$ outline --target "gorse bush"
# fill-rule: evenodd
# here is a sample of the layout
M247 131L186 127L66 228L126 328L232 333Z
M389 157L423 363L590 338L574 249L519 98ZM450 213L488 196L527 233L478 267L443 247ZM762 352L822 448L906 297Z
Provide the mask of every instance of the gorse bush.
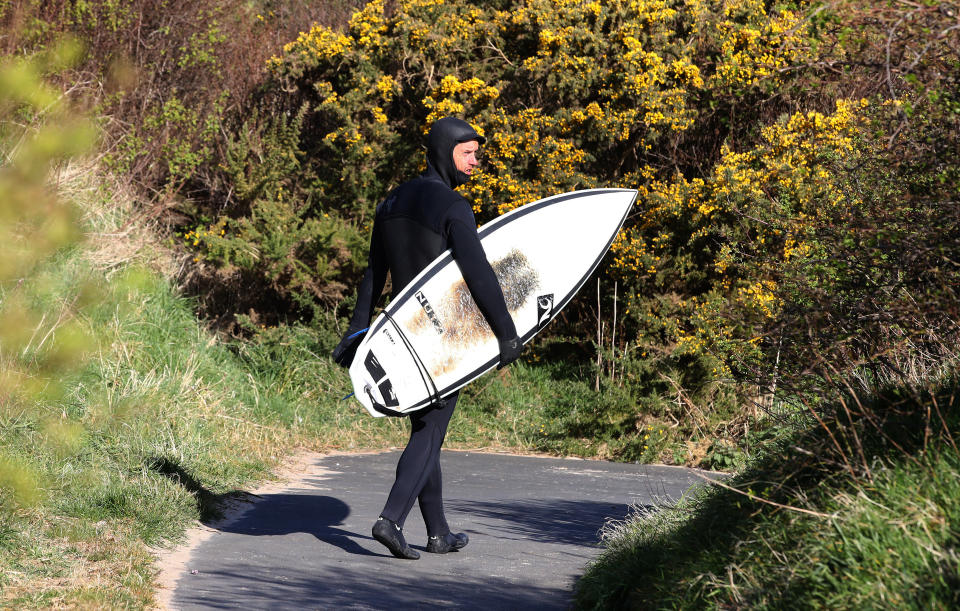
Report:
M894 10L889 5L857 11L843 2L817 14L815 33L822 46L838 45L824 58L848 76L849 88L865 96L855 103L839 101L836 113L795 115L760 132L767 144L738 163L746 172L733 181L746 196L725 198L746 233L722 242L718 264L729 274L761 283L767 290L754 295L767 301L767 314L748 336L756 338L756 359L739 359L742 373L775 385L776 376L794 388L817 386L831 378L837 382L853 372L870 385L894 379L912 383L924 374L908 371L922 362L921 370L952 360L957 327L956 266L945 263L958 256L956 240L960 133L956 89L943 90L960 77L955 5L944 3ZM856 48L864 62L854 62L844 53ZM725 319L739 322L743 309L734 309ZM779 371L771 374L770 363L778 363Z
M365 242L374 208L388 190L423 168L422 139L435 119L447 115L465 116L488 138L483 169L464 189L481 222L534 199L572 189L607 186L637 187L642 194L603 271L599 310L585 297L574 303L566 319L575 335L594 336L607 352L597 373L598 386L626 388L631 409L599 408L599 419L626 435L641 430L648 415L689 423L691 404L731 419L735 405L721 387L732 379L750 382L767 403L778 385L792 387L811 363L842 354L851 365L892 349L904 338L856 331L891 299L904 307L926 294L925 283L894 279L906 260L893 254L905 246L942 254L949 244L928 248L902 230L914 223L950 223L918 179L902 180L890 163L936 164L929 155L950 155L944 145L920 146L930 125L898 120L911 114L942 117L946 142L953 138L951 77L949 15L938 6L906 13L884 6L757 2L569 2L554 0L473 3L432 1L369 2L340 30L318 24L303 32L267 62L269 75L259 110L230 144L223 184L235 185L230 205L206 212L211 218L184 236L201 261L242 275L265 290L233 308L273 318L329 307L350 294L365 260ZM848 55L851 49L878 60L886 26L912 32L890 45L890 86ZM905 277L918 278L938 266L931 256L911 260ZM953 162L939 165L941 186L951 184ZM890 204L904 197L927 202L906 210ZM920 32L944 32L925 45ZM915 151L905 163L903 147Z
M393 16L386 15L383 1L370 2L352 18L344 34L319 25L284 47L284 53L271 60L272 70L296 106L310 104L308 150L329 199L361 218L383 197L383 190L415 171L422 164L421 139L436 118L451 114L467 116L491 139L484 153L491 161L466 192L485 219L550 193L600 184L642 184L649 175L681 165L685 171L709 166L710 158L678 159L672 153L690 132L704 146L718 150L730 128L705 143L697 129L707 99L725 98L727 105L761 85L777 88L781 80L774 69L791 64L803 39L788 30L802 26L798 15L789 11L769 11L759 2L741 2L723 9L704 2L675 6L665 2L586 3L553 1L503 3L419 2L400 2Z
M611 270L625 288L626 312L638 322L642 345L660 345L666 337L675 355L713 355L720 358L713 372L717 377L728 377L731 362L750 362L764 355L756 349L772 321L780 319L785 299L779 284L783 276L815 260L827 265L831 254L815 233L817 226L849 212L853 204L835 179L853 161L855 136L862 125L866 102L840 101L833 114L798 113L761 130L760 141L753 149L735 151L725 147L710 176L687 179L680 175L669 181L654 181L642 191L646 204L637 216L639 221L622 233L613 247L614 258Z
M323 282L313 288L296 279L287 283L293 294L337 300L356 279L372 210L388 190L423 167L422 138L436 118L450 114L466 116L489 138L484 169L464 190L482 221L543 196L574 189L609 185L642 187L680 175L696 176L708 173L726 138L749 135L758 110L745 101L783 86L783 70L806 56L800 12L768 8L762 3L585 3L532 1L515 3L401 2L391 11L381 2L371 2L354 14L344 32L315 24L268 62L276 92L267 106L282 116L264 124L259 133L296 128L297 144L264 153L253 146L245 160L232 157L231 173L238 184L254 183L264 187L234 209L187 236L208 261L221 265L239 266L273 278L277 262L288 271L296 260ZM261 218L283 218L296 224L278 223L274 238L260 233L252 245L247 236L250 224ZM288 243L284 253L267 254L260 248L266 244ZM331 235L340 249L310 245L311 232L321 244ZM243 177L235 170L237 161L247 168ZM297 164L294 172L280 170L286 164ZM268 178L261 168L277 166Z
M467 118L489 138L482 171L463 189L481 222L540 197L574 189L609 186L638 188L642 195L599 275L599 296L582 294L553 329L569 337L595 337L595 361L585 350L576 353L597 389L618 396L574 427L634 436L653 418L676 423L681 435L707 438L741 416L736 397L770 402L776 389L818 386L825 376L804 374L815 362L850 369L881 356L921 355L931 364L955 328L944 312L955 307L952 246L957 176L956 30L950 1L924 5L697 0L592 2L546 0L357 2L355 11L318 4L313 13L285 3L219 4L213 7L159 0L128 5L23 2L0 13L10 23L32 24L3 44L35 49L51 29L75 30L91 43L83 69L99 76L108 94L94 99L110 117L107 158L156 194L147 213L176 225L179 244L193 254L183 282L199 299L200 309L225 327L253 329L302 318L320 325L349 298L362 271L373 210L389 189L424 168L423 137L436 117L453 114ZM143 46L152 37L169 44Z

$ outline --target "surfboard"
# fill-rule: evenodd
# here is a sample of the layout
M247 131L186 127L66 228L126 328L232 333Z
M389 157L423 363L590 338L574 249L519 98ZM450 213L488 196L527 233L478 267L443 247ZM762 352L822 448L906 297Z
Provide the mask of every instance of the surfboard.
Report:
M375 319L358 347L349 371L356 398L372 416L401 415L422 409L455 392L499 363L499 344L473 299L449 249L424 269ZM478 228L481 243L502 288L506 303L522 342L527 343L557 315L593 273L611 245L638 196L635 189L591 189L560 194L521 206Z

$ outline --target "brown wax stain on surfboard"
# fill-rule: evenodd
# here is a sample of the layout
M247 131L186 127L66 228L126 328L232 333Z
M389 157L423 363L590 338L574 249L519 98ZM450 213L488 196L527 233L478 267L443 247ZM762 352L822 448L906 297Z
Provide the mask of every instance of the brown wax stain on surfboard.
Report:
M451 286L435 307L437 316L443 325L444 331L441 340L447 356L440 361L432 363L431 374L436 377L452 369L460 359L458 353L493 335L491 328L476 304L465 282L461 280ZM512 314L519 310L539 285L539 276L523 253L516 248L491 264L501 288L508 309ZM419 310L410 323L410 329L419 333L432 326L425 311Z

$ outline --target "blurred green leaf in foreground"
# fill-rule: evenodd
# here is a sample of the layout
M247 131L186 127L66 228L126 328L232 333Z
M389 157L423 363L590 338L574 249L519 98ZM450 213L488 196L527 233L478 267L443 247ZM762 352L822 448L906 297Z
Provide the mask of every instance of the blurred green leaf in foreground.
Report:
M66 163L92 150L97 135L93 124L76 109L50 77L69 68L78 56L78 45L66 41L37 55L4 60L0 65L0 428L19 428L56 453L68 453L77 446L84 433L81 423L69 418L60 404L63 397L62 379L83 365L93 345L93 339L77 313L90 294L62 294L39 270L50 257L79 243L82 237L76 208L58 194L57 175ZM0 511L35 504L42 496L42 485L29 457L13 455L8 448L0 448Z

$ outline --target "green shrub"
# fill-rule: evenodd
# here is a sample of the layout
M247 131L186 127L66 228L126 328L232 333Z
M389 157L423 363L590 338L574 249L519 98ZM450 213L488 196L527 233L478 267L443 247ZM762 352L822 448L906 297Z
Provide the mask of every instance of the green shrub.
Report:
M913 67L916 79L895 102L868 86L873 76L851 64L848 84L820 71L818 62L845 61L846 52L876 53L883 39L876 26L850 38L851 23L878 23L869 7L811 7L755 1L594 3L536 0L476 4L410 0L391 8L377 0L355 13L343 31L315 24L269 61L268 94L232 149L224 184L236 185L237 206L209 215L187 238L201 259L226 271L242 266L245 280L277 297L246 306L267 319L311 312L310 303L329 305L349 294L364 264L363 247L374 207L389 189L423 168L421 140L435 118L449 114L467 116L489 139L483 171L463 189L482 221L539 197L581 187L620 186L640 188L641 197L600 276L606 289L595 312L590 297L572 303L565 333L592 337L600 315L600 370L591 374L614 382L602 390L618 398L594 403L596 434L621 436L651 416L689 422L689 408L706 414L691 437L703 441L736 418L733 395L716 390L733 380L745 384L732 394L768 405L777 389L823 385L824 376L804 376L810 364L845 354L848 363L904 345L873 328L860 343L848 341L864 318L877 313L877 276L908 321L908 302L928 294L920 282L897 294L896 272L909 262L890 253L908 242L925 251L948 252L947 242L928 248L902 231L918 220L931 229L953 217L936 213L937 197L911 211L888 204L917 191L935 166L941 186L949 184L956 164L935 165L918 146L924 126L903 130L889 120L915 107L953 122L948 87L920 90L951 71L946 39ZM881 146L898 132L916 151L908 182L888 168L899 155ZM909 277L945 272L930 257L910 262ZM932 28L938 24L933 10L916 12L910 28ZM897 45L896 61L918 56L913 38ZM609 314L615 295L621 304L616 321Z
M641 187L648 193L680 172L694 176L710 174L726 138L745 137L758 130L759 104L772 91L786 86L785 71L808 56L801 13L751 0L721 6L714 3L575 3L550 0L474 4L459 1L399 3L393 11L377 0L355 13L343 32L319 24L304 32L269 61L273 95L266 96L255 119L246 125L224 183L236 186L238 195L250 184L263 185L261 199L213 215L186 237L206 261L229 270L246 252L245 267L280 297L302 309L310 300L330 303L348 294L364 264L363 243L374 208L388 190L423 168L422 138L436 118L447 114L466 115L489 139L484 170L464 190L482 221L534 199L566 190L597 186ZM616 354L649 355L648 371L666 365L682 373L689 358L673 354L677 336L651 329L636 306L613 326L624 326ZM674 259L670 272L674 282L652 294L633 271L612 274L634 297L644 291L649 308L669 303L678 292L703 293L708 251L691 260ZM629 381L637 397L675 390L659 377L651 382ZM297 141L266 151L260 144L272 134L295 128ZM315 277L317 287L308 287L296 272L276 273L300 264ZM292 243L314 239L326 252L298 251ZM575 306L574 324L582 330L587 324L583 305ZM685 374L677 382L683 389L708 382ZM724 354L698 359L698 370L725 360ZM327 218L343 224L340 234L330 233ZM646 198L638 204L638 213L652 205ZM233 170L240 159L246 174ZM691 226L689 218L670 221ZM639 219L631 227L648 229ZM705 154L689 155L691 147Z

